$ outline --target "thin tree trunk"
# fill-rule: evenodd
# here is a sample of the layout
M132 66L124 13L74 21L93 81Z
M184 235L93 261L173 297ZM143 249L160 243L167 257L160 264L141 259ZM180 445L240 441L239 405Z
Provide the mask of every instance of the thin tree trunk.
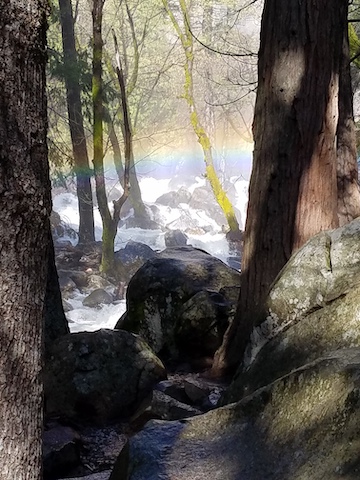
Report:
M136 171L136 167L135 165L133 152L132 151L130 162L129 181L130 183L129 198L134 209L134 214L135 218L140 219L144 219L148 218L148 214L144 203L142 199L141 191Z
M48 263L48 227L51 208L50 187L47 159L47 111L45 86L47 2L38 0L0 2L0 139L0 339L0 480L37 480L42 479L42 440L43 406L42 366L43 360L43 315Z
M106 275L114 272L115 263L114 260L114 242L120 217L120 211L128 196L129 190L129 164L132 153L132 142L129 115L127 107L124 79L120 63L120 59L115 34L114 37L117 61L117 75L120 87L121 93L124 124L125 161L124 176L124 193L119 199L113 202L113 214L108 207L105 182L103 158L103 124L104 114L103 103L102 62L103 53L102 32L102 21L104 0L94 0L92 13L93 19L93 71L92 84L93 118L94 167L96 186L96 193L103 226L101 271Z
M122 187L123 186L124 180L124 169L122 161L122 157L121 150L118 138L114 127L114 123L107 112L106 118L106 122L108 126L108 132L109 138L113 152L113 160L116 172L117 172L118 179Z
M182 31L178 22L175 16L170 8L168 0L163 0L163 4L168 14L181 42L185 55L184 74L185 72L184 97L189 107L190 115L190 121L199 143L203 150L205 166L206 177L214 194L215 199L222 210L229 226L231 232L239 233L239 225L232 205L218 178L213 161L212 152L212 148L209 136L201 124L195 102L193 79L193 62L194 58L193 45L193 37L190 28L190 21L188 11L185 0L179 0L180 8L184 23L184 32Z
M101 269L103 273L108 274L114 266L114 241L116 233L116 227L113 222L112 216L108 206L106 190L103 157L103 120L104 116L103 99L102 64L103 51L102 30L102 21L104 0L93 0L93 8L92 12L93 22L93 68L92 87L93 109L93 134L94 156L93 161L96 186L96 193L98 204L103 226L102 241L102 258Z
M215 358L214 371L236 366L241 359L253 327L265 320L266 316L265 300L272 283L293 252L312 236L320 231L338 226L337 206L336 153L335 142L338 118L338 97L343 35L347 25L347 0L303 0L266 0L263 13L258 68L258 87L253 128L255 145L242 263L241 290L236 318L226 334L224 343Z
M94 232L94 225L93 204L91 182L91 171L89 164L84 126L83 121L81 98L80 75L75 42L74 23L71 0L59 0L60 14L63 48L65 81L67 97L67 105L70 131L72 143L77 187L77 192L80 222L79 225L79 243L83 244L95 241Z

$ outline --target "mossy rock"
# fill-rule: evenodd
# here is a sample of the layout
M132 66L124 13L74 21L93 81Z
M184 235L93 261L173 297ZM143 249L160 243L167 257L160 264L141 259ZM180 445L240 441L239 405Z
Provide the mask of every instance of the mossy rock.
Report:
M188 246L169 248L160 253L158 258L150 259L138 270L129 283L127 291L127 312L117 327L140 334L156 353L165 350L170 353L172 357L176 357L181 349L180 343L184 344L183 338L180 334L180 327L182 332L187 331L191 336L191 316L189 312L190 299L202 292L213 292L208 295L203 294L203 298L210 298L217 309L216 296L223 298L231 311L232 300L226 298L226 287L239 286L240 282L240 274L218 259L201 250ZM210 334L208 350L204 344L205 351L213 353L221 342L220 338L216 340ZM213 315L202 327L204 331L203 342L207 339L205 334L214 320ZM223 325L223 308L218 307L219 318L214 319ZM197 354L197 343L191 352L187 349L187 355ZM196 335L201 337L198 324L194 328ZM189 323L188 328L183 324L187 318ZM220 329L222 333L226 329L226 325ZM178 333L181 338L181 342L177 341ZM222 288L225 293L220 294Z

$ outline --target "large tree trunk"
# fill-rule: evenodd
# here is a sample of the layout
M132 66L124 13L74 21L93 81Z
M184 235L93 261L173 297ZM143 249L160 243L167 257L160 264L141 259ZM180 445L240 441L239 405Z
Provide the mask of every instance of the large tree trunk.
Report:
M42 451L43 396L42 378L43 314L48 262L48 228L51 205L46 143L47 115L45 88L46 41L46 26L47 2L43 0L8 0L0 3L0 209L0 345L0 479L37 480L41 479Z
M91 173L87 150L86 139L83 122L81 99L80 74L75 43L74 22L72 10L71 0L59 0L61 26L63 47L65 80L70 133L72 142L75 170L77 185L77 193L79 209L79 243L83 244L95 241L94 232L94 225L93 204L91 182Z
M339 76L342 56L342 42L347 23L347 0L302 0L266 0L263 13L258 68L258 87L253 130L255 143L252 174L250 183L248 211L244 241L244 253L242 263L241 290L236 318L216 356L214 371L237 365L240 361L253 326L262 322L266 316L265 300L271 284L294 250L298 248L309 238L320 231L338 226L337 204L336 153L336 136L338 117Z
M338 208L339 224L343 225L347 223L360 215L360 192L358 182L358 172L355 125L353 114L353 100L350 71L350 61L348 37L348 28L344 35L342 62L340 75L339 92L339 119L337 129L337 176L338 198Z
M45 351L48 352L52 342L61 336L70 332L67 320L64 312L57 270L55 262L55 256L53 240L50 230L50 226L49 224L48 233L49 249L48 262L47 281L45 301L45 318L44 331Z

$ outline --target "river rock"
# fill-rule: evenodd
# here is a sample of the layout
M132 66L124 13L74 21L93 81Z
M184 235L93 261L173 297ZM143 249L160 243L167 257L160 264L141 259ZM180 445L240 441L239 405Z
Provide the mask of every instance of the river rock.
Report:
M191 196L190 192L186 188L182 187L176 191L171 191L163 194L156 199L155 203L167 206L173 208L178 208L181 203L185 204L189 203Z
M127 417L136 411L139 403L151 392L154 385L167 376L161 361L152 352L142 339L128 332L103 329L95 332L84 332L66 335L57 340L52 346L49 359L45 369L45 387L46 409L49 414L56 414L70 418L81 418L89 422L104 423L112 419Z
M178 229L174 229L176 230L168 230L165 234L164 238L166 247L172 247L183 246L187 245L188 237L187 235L180 230Z
M96 308L99 307L104 304L111 304L113 300L113 297L105 290L101 288L98 288L93 291L86 297L84 298L82 302L84 306L92 308Z
M360 346L360 286L356 286L354 290L330 303L322 308L311 313L282 331L264 345L257 354L254 360L249 366L240 368L224 397L223 402L233 402L295 369L320 357L332 350L356 346Z
M312 238L301 248L295 252L279 274L271 289L268 300L269 317L268 322L271 326L272 331L283 328L312 312L320 309L336 299L348 293L356 286L360 284L360 251L358 247L360 240L360 217L338 229L322 232Z
M157 256L157 254L152 248L147 245L143 243L130 240L123 249L116 251L114 255L114 259L118 270L123 271L125 276L124 280L128 282L138 269L148 260Z

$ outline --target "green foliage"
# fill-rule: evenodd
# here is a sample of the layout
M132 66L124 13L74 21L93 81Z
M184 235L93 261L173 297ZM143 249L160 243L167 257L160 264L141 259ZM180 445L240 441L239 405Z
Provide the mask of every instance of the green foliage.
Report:
M360 68L360 40L358 35L356 32L354 27L352 23L349 23L348 31L349 39L350 54L350 58L352 62L356 67Z

